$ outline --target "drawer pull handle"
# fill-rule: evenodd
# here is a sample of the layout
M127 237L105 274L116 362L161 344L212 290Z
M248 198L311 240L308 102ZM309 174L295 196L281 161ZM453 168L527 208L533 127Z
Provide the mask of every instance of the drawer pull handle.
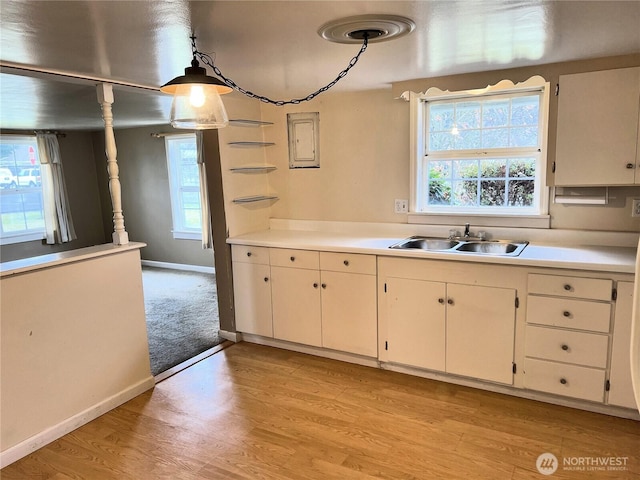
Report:
M326 289L327 285L324 283L322 283L321 286L323 289Z
M348 260L344 260L343 263L345 266L349 266L349 262Z
M569 346L565 344L564 344L561 346L562 350L567 351L569 350Z
M560 381L561 384L565 385L567 384L567 380L565 378L561 378Z
M247 257L251 257L252 253L251 252L247 252L247 255L246 253Z
M569 284L565 284L564 286L564 290L569 291L571 291L572 290L572 286Z
M314 288L318 288L318 283L314 283L313 286Z
M447 303L450 305L454 305L454 303L453 299L449 298L448 300L447 298Z
M295 257L293 256L290 257L291 262L294 262L295 261Z
M441 304L444 304L444 298L438 298L438 302Z
M269 278L268 277L264 277L264 282L268 282L269 280Z
M572 314L568 311L564 311L563 314L564 317L570 317L571 315Z
M632 163L627 163L626 166L627 169L631 169L635 168L635 165Z

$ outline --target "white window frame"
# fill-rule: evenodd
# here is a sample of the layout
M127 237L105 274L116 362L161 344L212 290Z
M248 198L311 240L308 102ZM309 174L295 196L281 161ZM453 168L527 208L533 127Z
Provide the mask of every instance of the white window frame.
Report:
M181 197L180 193L184 191L194 192L198 194L198 198L200 198L200 186L194 186L182 187L178 181L178 172L175 160L171 158L170 153L171 150L169 145L172 140L179 140L192 139L195 146L196 142L196 136L194 132L190 134L183 134L169 135L165 136L165 146L167 161L167 167L169 178L170 194L172 214L172 223L173 227L172 232L174 239L196 240L202 241L202 231L201 227L195 228L189 228L185 226L183 221L184 209L181 202ZM194 163L197 168L197 158L194 158ZM200 175L198 170L198 176Z
M0 245L7 245L32 241L43 240L46 236L44 223L42 229L28 229L15 232L4 232L0 223ZM42 189L42 184L46 179L41 170L41 183L39 187L21 187L18 182L16 189L1 189L0 194L4 198L0 198L0 203L4 202L10 196L39 191L42 202L41 208L43 219L45 215L44 208L44 197ZM40 168L40 164L37 145L36 137L27 135L14 135L8 134L1 137L8 143L21 143L33 145L35 152L35 164L20 168Z
M516 84L506 79L494 85L482 89L450 92L432 88L423 93L405 92L402 97L410 101L410 147L411 163L409 223L434 224L445 224L460 223L462 218L476 225L484 226L527 227L550 228L550 218L548 211L549 192L546 181L548 123L550 83L539 76L535 76L524 82ZM535 207L522 209L515 207L506 208L492 207L483 208L447 207L432 208L428 211L421 211L420 206L426 192L421 191L426 184L422 181L425 175L424 168L428 133L427 126L428 121L426 103L438 100L476 99L498 94L519 94L529 92L542 92L539 115L540 121L540 151L535 153L539 156L536 168L536 187L537 195ZM473 157L497 158L504 155L503 149L486 149ZM445 159L461 158L458 153L438 152L438 158Z

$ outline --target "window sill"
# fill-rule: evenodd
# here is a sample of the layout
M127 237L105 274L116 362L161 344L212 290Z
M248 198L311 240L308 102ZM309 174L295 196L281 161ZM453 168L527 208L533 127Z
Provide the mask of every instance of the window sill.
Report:
M173 231L172 233L174 239L193 240L201 241L202 239L202 234L199 232L189 232L177 231Z
M42 232L37 232L35 233L31 233L21 234L0 238L0 245L5 245L35 241L41 240L45 239L45 234Z
M463 213L418 213L414 212L408 214L408 224L457 225L464 223L471 223L475 226L492 227L535 228L546 229L550 228L550 215L494 215Z

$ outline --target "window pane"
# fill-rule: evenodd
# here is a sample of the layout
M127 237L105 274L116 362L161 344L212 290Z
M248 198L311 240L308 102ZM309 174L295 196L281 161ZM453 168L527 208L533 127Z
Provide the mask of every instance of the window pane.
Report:
M456 137L449 131L444 132L439 132L431 133L429 137L429 150L434 151L442 151L453 150L455 146Z
M522 159L513 159L509 160L509 177L535 177L535 158L526 158Z
M40 233L44 234L44 217L40 165L35 137L4 135L0 137L0 213L1 217L0 226L0 236L10 236L20 238L21 234L27 235Z
M513 180L508 183L509 194L508 195L508 206L525 207L533 206L535 184L534 180Z
M459 129L476 129L480 128L480 118L481 106L480 102L457 103L455 123Z
M538 127L518 127L511 129L510 146L515 147L536 147L538 144Z
M454 173L455 177L460 178L477 178L479 173L478 160L458 160L454 162Z
M200 196L199 191L183 191L181 194L181 203L184 214L184 227L187 229L201 229L201 219Z
M481 130L469 130L459 129L457 134L454 134L453 136L455 140L455 149L464 150L472 149L476 149L481 147Z
M505 190L506 186L504 180L480 180L480 206L504 206L505 202Z
M509 124L509 119L510 101L507 99L503 100L489 100L484 102L484 106L482 114L482 128L492 128L506 126Z
M431 132L440 131L449 131L452 129L454 122L454 104L450 103L443 103L439 104L435 104L430 107L429 124L429 129Z
M180 182L181 186L185 187L186 186L199 187L199 174L197 165L193 159L188 159L182 158L180 166Z
M487 148L503 148L509 146L509 133L510 133L508 128L495 128L491 129L487 129L483 130L482 147Z
M537 95L535 96L517 97L512 100L511 125L516 126L537 126L539 119L539 99Z
M506 176L506 159L494 159L490 160L481 160L481 172L480 176L484 178L501 178Z
M464 206L476 206L478 203L478 184L477 180L465 180L454 182L453 187L454 185L453 205Z

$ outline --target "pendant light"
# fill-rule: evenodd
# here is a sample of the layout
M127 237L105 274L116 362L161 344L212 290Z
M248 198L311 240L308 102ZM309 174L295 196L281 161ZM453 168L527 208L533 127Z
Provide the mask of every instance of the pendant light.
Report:
M185 129L211 129L222 128L228 125L228 117L220 95L229 93L234 90L227 86L221 81L216 78L207 75L205 68L200 67L199 63L195 56L195 51L190 67L185 68L185 74L175 78L160 88L161 92L173 95L173 99L170 117L170 123L174 128ZM195 50L195 37L192 37L193 44Z

